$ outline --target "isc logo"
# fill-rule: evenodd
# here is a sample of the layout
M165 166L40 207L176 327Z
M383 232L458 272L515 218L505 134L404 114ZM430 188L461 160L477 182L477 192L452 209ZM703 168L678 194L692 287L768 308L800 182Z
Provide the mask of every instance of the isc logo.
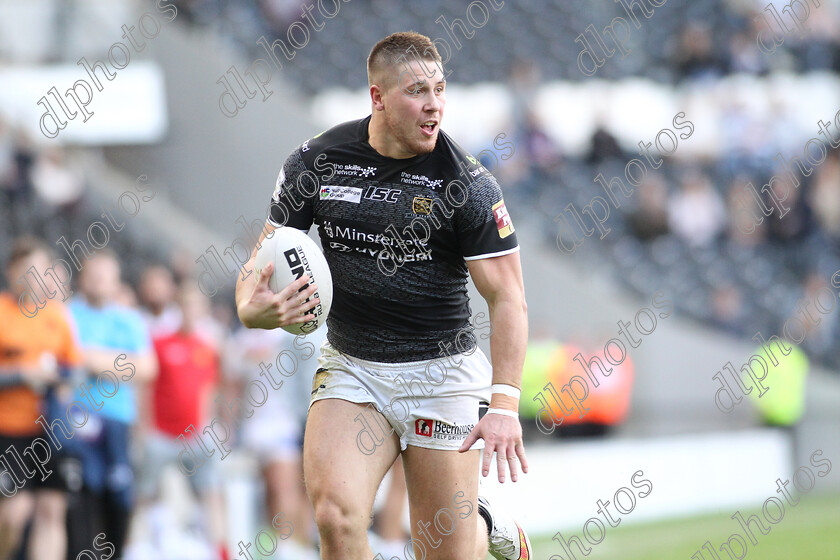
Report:
M390 203L396 203L401 192L401 189L393 189L385 187L371 186L365 189L362 198L375 201L382 201Z

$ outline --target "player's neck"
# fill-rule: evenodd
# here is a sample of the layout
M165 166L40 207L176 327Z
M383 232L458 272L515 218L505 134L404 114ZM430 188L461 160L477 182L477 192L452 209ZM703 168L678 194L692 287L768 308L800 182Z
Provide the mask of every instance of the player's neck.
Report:
M391 134L388 127L383 113L374 111L368 126L368 142L373 149L382 156L395 159L407 159L419 155L407 151L402 148L400 144Z

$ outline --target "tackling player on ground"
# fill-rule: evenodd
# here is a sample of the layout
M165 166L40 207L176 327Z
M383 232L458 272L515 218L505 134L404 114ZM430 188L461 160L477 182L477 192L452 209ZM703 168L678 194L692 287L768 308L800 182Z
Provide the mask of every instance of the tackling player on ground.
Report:
M429 38L412 32L391 34L373 47L367 63L373 115L337 126L303 143L286 161L278 179L264 236L282 225L306 231L316 222L335 286L328 330L313 388L304 442L304 474L321 539L322 559L371 560L367 531L377 487L397 456L402 453L409 499L415 557L430 559L483 559L488 551L498 559L525 560L533 556L527 536L513 520L478 496L478 465L487 477L495 451L499 481L518 478L517 460L527 470L518 412L519 389L527 339L527 319L518 243L497 182L487 170L439 129L445 107L445 81L440 57ZM238 315L246 327L268 329L311 320L316 288L305 275L275 295L267 286L274 267L267 265L258 278L239 279L236 292ZM490 340L492 367L475 343L466 288L468 274L488 304L492 329ZM361 444L360 419L373 415L386 435L373 451ZM458 514L459 519L438 523L441 511L468 500L481 515ZM431 367L445 363L443 374Z

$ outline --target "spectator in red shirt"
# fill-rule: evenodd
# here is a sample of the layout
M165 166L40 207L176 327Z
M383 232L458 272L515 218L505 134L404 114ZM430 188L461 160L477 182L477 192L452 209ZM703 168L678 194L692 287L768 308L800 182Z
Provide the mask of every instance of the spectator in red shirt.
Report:
M177 466L179 454L184 448L178 437L191 427L190 433L199 433L210 421L213 414L213 403L217 390L220 360L217 351L198 331L200 323L209 317L209 302L194 284L187 283L179 289L177 299L182 317L180 326L174 333L155 338L153 342L159 363L159 372L150 394L151 415L145 417L151 421L147 431L140 493L147 502L156 497L162 470L168 465ZM218 548L220 558L225 559L229 557L226 550L224 508L216 461L206 461L188 480L203 504L203 509L209 517L206 523L206 533Z

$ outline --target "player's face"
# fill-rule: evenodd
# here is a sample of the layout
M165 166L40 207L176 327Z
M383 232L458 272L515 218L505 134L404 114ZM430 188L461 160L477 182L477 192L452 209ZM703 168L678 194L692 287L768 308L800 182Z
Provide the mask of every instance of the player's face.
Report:
M403 64L397 72L402 72L397 81L383 96L385 119L392 141L398 144L397 148L409 157L431 152L436 144L445 105L445 81L440 68L433 61L420 61L416 59L408 66L411 72L406 72ZM434 72L430 78L425 74Z

